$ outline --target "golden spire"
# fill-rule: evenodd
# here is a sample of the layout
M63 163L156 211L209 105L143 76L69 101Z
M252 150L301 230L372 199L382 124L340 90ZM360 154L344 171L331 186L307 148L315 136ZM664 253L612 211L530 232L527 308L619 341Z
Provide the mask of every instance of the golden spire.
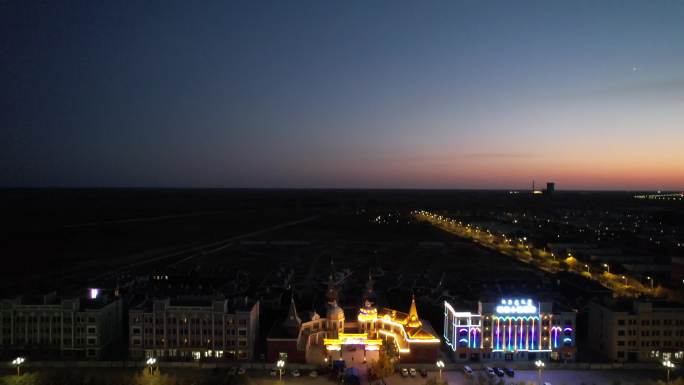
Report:
M413 295L409 313L409 317L408 321L407 326L412 327L418 327L422 326L422 324L418 316L415 300L415 295Z

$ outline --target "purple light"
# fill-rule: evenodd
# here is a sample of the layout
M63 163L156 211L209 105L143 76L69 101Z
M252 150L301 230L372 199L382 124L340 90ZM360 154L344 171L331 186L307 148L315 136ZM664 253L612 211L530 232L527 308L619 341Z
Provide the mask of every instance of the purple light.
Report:
M91 288L89 289L90 299L96 299L98 297L99 293L99 289L95 288Z

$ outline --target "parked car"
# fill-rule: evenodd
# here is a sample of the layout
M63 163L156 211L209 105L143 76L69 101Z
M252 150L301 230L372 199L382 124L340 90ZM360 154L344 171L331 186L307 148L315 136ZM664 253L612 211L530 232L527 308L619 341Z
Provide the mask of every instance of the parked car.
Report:
M299 377L301 375L298 369L293 369L295 370L291 370L293 371L291 372L294 377Z
M486 373L491 376L495 375L494 369L492 367L486 366L485 369Z
M233 367L230 367L228 370L228 374L229 376L233 376L236 375L237 371L237 368Z
M415 377L417 376L417 372L415 368L410 368L409 371L409 373L411 377Z
M238 375L242 375L246 374L246 368L244 367L240 367L237 372Z
M310 377L313 378L317 378L318 376L318 372L316 370L312 370L309 374Z
M510 377L514 377L515 373L513 369L508 367L506 367L502 370L504 370L505 374L509 376Z
M420 372L421 377L427 377L428 375L428 371L425 369L420 369L419 374Z
M406 368L402 368L401 371L401 376L404 377L408 377L409 375L409 373L407 369Z
M495 374L499 377L503 377L504 376L504 372L501 368L497 367L493 369Z
M473 371L472 368L466 365L463 368L464 373L468 375L472 375Z

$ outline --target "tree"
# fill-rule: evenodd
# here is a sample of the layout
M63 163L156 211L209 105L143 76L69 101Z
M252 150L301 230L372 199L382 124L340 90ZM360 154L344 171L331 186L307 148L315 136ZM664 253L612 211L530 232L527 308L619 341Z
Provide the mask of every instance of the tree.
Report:
M384 352L388 356L390 360L394 362L395 361L399 358L399 354L398 349L396 343L389 342L389 339L387 342L383 343L381 348L381 352Z
M372 377L376 379L382 379L391 376L394 372L394 361L387 352L386 348L379 351L378 359L373 361L371 364L370 369ZM384 346L389 344L383 344Z

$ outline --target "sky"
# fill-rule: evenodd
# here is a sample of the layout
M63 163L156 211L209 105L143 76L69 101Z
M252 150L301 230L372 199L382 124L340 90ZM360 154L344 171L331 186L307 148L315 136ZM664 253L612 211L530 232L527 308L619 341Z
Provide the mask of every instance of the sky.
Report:
M0 187L139 187L392 188L527 189L532 182L556 181L557 189L604 190L684 190L684 1L554 1L486 1L482 0L414 1L77 1L64 2L19 0L0 2Z

